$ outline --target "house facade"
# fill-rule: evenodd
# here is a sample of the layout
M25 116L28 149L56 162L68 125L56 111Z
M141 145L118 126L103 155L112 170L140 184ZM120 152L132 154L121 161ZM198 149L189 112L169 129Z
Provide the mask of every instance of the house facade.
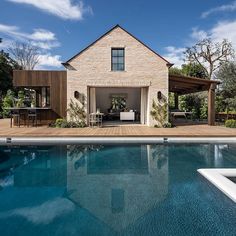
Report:
M114 110L120 111L123 108L117 108L112 107L112 99L119 97L125 100L126 111L134 111L139 114L138 120L141 124L154 125L154 120L150 114L153 101L157 103L161 102L157 97L158 91L168 102L168 69L171 64L121 27L117 25L81 52L69 60L64 64L67 69L67 103L69 104L71 100L77 101L77 98L73 95L77 92L85 97L85 108L87 114L95 112L98 110L103 113L115 112Z
M36 107L42 107L40 110L43 124L47 124L53 121L57 118L70 118L67 111L71 102L78 103L79 106L84 108L87 124L91 114L103 114L103 119L109 121L131 121L140 124L151 126L157 125L161 126L168 121L168 96L169 92L175 93L175 106L178 110L178 96L201 91L208 91L208 125L214 125L215 117L214 98L215 100L215 90L217 82L213 81L183 76L175 76L169 75L169 68L173 65L120 26L116 25L90 45L67 61L62 63L67 70L61 71L13 71L13 86L35 91L36 103Z

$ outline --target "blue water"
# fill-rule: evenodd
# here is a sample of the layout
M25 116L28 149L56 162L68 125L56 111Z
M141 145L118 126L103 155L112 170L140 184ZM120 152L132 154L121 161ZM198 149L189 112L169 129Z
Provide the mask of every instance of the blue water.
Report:
M236 144L218 145L196 144L192 145L132 145L122 146L90 145L78 146L74 145L60 146L30 146L0 147L0 236L17 235L32 236L63 235L69 236L74 235L172 235L177 236L192 235L236 235L236 205L228 198L197 173L197 168L224 167L236 168Z

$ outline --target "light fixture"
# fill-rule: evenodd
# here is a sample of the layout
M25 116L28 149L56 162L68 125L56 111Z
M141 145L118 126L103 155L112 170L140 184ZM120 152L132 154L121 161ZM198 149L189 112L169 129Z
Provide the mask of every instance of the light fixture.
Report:
M75 91L74 94L74 98L79 99L80 93L77 91Z
M162 98L162 94L160 90L159 92L158 90L157 95L158 100L161 100Z

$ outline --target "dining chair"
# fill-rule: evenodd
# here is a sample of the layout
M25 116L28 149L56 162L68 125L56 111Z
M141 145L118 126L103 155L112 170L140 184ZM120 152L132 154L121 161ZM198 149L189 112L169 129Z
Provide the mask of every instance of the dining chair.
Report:
M32 108L33 109L28 109L28 128L31 120L32 122L32 126L34 126L34 124L37 128L38 122L39 114L38 114L36 109Z
M92 127L96 126L98 122L98 120L96 114L92 113L90 113L89 116L89 126Z
M15 110L10 110L10 127L12 128L14 120L15 118L17 122L17 126L20 127L20 110L18 109L13 109Z

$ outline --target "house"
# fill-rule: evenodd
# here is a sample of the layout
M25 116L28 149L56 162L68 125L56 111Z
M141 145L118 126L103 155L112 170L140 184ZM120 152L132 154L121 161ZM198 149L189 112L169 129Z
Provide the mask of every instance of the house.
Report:
M67 108L72 100L85 108L88 122L89 114L99 112L104 114L104 119L115 121L124 120L134 120L138 123L150 126L157 124L168 122L168 112L164 110L168 109L168 96L169 92L176 92L176 106L178 106L178 95L207 90L209 95L209 115L208 123L214 125L214 92L217 83L212 81L188 77L169 76L169 68L173 65L165 59L120 26L116 25L87 47L64 63L63 64L67 71L14 71L13 82L15 86L37 88L37 106L41 106L46 103L45 100L50 97L49 110L45 111L41 111L44 115L46 123L58 117L65 117ZM160 108L154 112L163 113L157 118L152 115L155 105Z

